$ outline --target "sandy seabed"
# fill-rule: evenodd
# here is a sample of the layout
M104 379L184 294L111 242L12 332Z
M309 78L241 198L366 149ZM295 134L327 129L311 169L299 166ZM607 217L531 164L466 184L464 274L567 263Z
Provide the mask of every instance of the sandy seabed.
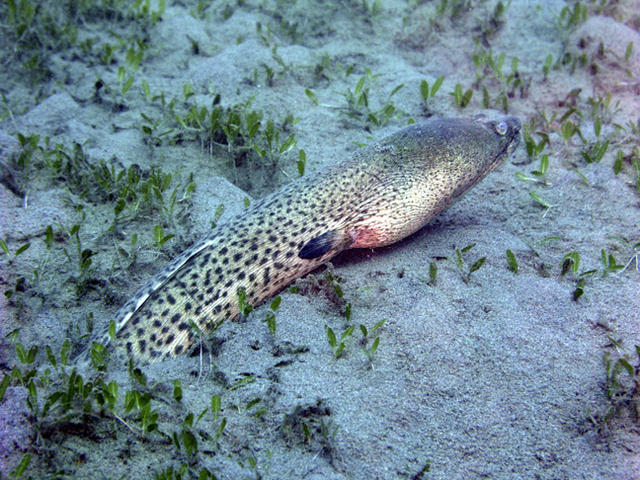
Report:
M112 16L80 18L76 43L43 50L40 69L31 68L8 18L3 27L2 118L0 125L0 235L11 253L0 257L0 284L14 295L0 299L0 369L8 376L14 365L26 372L13 344L39 347L34 364L42 374L48 364L45 345L58 353L67 339L72 350L65 379L75 365L83 376L118 384L120 395L114 411L97 406L83 416L80 401L65 418L58 408L37 419L27 405L28 387L13 375L0 404L0 473L6 477L28 453L31 457L22 478L197 478L205 470L219 479L640 479L639 395L626 371L618 373L624 398L608 399L606 360L626 357L636 367L640 334L638 250L640 217L638 179L640 112L639 2L583 2L589 14L572 25L561 9L577 2L513 0L493 23L497 1L249 1L168 2L158 21ZM507 110L528 125L535 141L550 140L533 160L522 143L515 155L428 226L397 245L373 250L347 251L336 258L331 269L345 295L337 299L324 270L298 281L299 293L282 292L275 337L264 320L270 303L257 307L243 322L225 323L215 332L213 355L184 356L142 368L148 385L135 385L126 364L112 355L100 373L73 358L106 328L122 303L175 255L209 230L219 204L225 207L219 223L242 210L245 199L259 197L297 176L298 149L305 150L307 173L346 157L357 148L425 116L472 116L487 109ZM87 163L106 160L120 169L162 167L183 190L192 173L196 187L182 215L160 217L145 212L113 233L113 199L79 191L68 176L52 174L42 163L20 167L22 146L17 135L37 135L40 147L81 144ZM280 140L294 132L297 145L270 166L246 152L230 162L227 148L171 118L166 103L210 108L217 93L225 107L245 103L280 125L288 113L294 118ZM143 433L138 410L124 408L125 391L137 389L151 394L159 431ZM335 360L325 327L341 334L350 324L356 327L340 358ZM362 351L361 323L369 329L384 319L384 323L366 342L381 338L372 360ZM349 110L348 94L364 76L369 101ZM426 108L419 92L422 79L432 86L440 75L445 80ZM188 424L184 417L210 409L213 395L220 395L221 411ZM160 250L152 247L156 223L174 236ZM600 162L587 162L582 154L607 141L609 145ZM475 91L466 107L455 106L455 85ZM92 260L86 279L74 264L87 248ZM628 268L604 272L603 250ZM121 254L138 231L140 247L134 260ZM561 124L572 120L582 132L564 141ZM40 409L56 384L38 384ZM574 274L565 256L578 251L581 264ZM534 174L546 153L549 165L543 180ZM459 269L454 252L472 244ZM508 266L507 249L518 259L517 274ZM486 256L483 267L467 276L469 265ZM137 69L126 52L144 51ZM196 439L197 451L189 453L185 430ZM487 62L487 53L497 62L503 52L505 62L495 70ZM173 396L175 379L182 385L182 399ZM437 265L435 282L430 277L430 264ZM544 207L530 192L552 205ZM602 418L615 405L613 418Z

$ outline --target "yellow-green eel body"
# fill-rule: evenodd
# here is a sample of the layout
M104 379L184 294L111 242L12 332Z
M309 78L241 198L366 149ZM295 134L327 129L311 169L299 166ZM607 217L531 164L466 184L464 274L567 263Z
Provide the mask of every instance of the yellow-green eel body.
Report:
M232 219L219 225L207 236L175 259L121 308L116 321L116 343L137 359L152 361L186 352L199 338L194 325L203 333L210 332L220 321L236 319L239 314L238 292L243 288L248 304L257 305L345 249L386 246L404 238L422 227L483 178L512 153L520 140L520 122L516 117L506 116L492 119L436 119L406 127L379 142L359 150L347 160L296 180L256 202Z

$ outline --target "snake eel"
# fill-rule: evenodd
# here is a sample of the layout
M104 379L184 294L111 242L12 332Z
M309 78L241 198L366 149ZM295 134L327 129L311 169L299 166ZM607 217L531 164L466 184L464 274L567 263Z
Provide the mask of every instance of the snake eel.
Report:
M197 327L203 333L209 332L224 319L233 320L239 316L239 290L244 289L247 304L257 305L345 249L384 246L399 241L422 227L488 174L513 152L519 142L521 123L515 116L502 116L497 118L435 119L405 127L380 141L357 151L348 159L312 174L301 177L249 206L239 215L215 227L210 233L171 262L122 307L115 322L117 347L126 349L130 356L148 362L186 352L198 339Z

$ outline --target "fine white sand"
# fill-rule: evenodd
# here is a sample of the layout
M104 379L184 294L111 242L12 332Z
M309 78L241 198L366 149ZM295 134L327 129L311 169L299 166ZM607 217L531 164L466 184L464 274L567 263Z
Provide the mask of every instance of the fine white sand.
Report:
M586 164L579 152L585 148L577 135L566 146L558 133L550 132L548 186L518 180L516 171L532 177L540 162L530 163L524 147L431 224L404 241L382 249L344 252L332 263L356 328L340 359L334 359L325 326L340 335L348 325L322 270L298 282L300 293L283 292L274 339L264 320L270 304L261 305L242 322L224 324L215 334L213 357L185 356L143 368L154 393L168 401L154 401L162 432L180 431L186 412L201 413L219 393L223 410L220 418L205 414L196 427L200 449L191 464L196 474L205 466L220 479L260 478L281 479L640 479L640 427L633 409L624 404L609 422L596 424L609 406L604 354L618 355L610 339L620 342L633 365L639 364L633 349L640 341L638 252L612 237L639 243L640 198L629 162L617 176L612 169L618 149L628 156L640 137L616 132L615 126L639 121L640 35L637 30L638 2L622 2L617 9L594 14L574 32L553 26L565 3L514 0L506 10L504 23L488 41L494 55L506 53L503 70L508 76L515 56L521 77L531 83L526 95L509 98L509 111L527 123L543 111L547 118L565 113L568 92L578 88L574 106L585 114L579 120L586 142L595 142L588 98L610 94L615 113L602 128L612 143L601 162ZM0 367L6 375L17 360L6 334L19 327L23 345L40 345L39 363L45 365L44 344L58 352L66 337L77 347L90 312L97 332L105 329L120 304L174 255L209 230L216 208L223 202L226 218L242 210L244 198L257 197L295 177L298 147L307 151L307 172L347 157L360 144L378 139L423 115L419 84L445 75L443 85L429 106L435 116L471 116L483 110L482 87L477 87L469 106L459 111L450 94L457 83L469 89L476 78L474 38L493 10L495 2L477 2L457 19L436 16L437 1L384 1L375 16L358 1L251 1L213 2L200 19L190 14L197 6L170 0L163 18L148 31L150 44L120 113L94 97L96 77L118 89L117 66L124 63L122 51L114 65L93 64L63 52L50 52L53 78L34 85L14 79L1 88L11 112L0 125L0 161L7 163L20 149L15 133L36 133L67 144L84 143L90 161L115 157L121 165L161 166L166 171L194 172L196 185L187 230L170 240L167 257L142 251L135 267L111 286L99 285L80 298L55 280L69 271L48 271L44 299L27 298L19 307L0 295ZM33 455L27 474L40 479L61 470L71 478L152 478L154 472L189 462L157 434L135 435L117 420L93 420L92 435L64 428L38 444L25 404L26 390L13 381L0 405L0 473L7 475L26 452ZM150 111L140 88L144 78L154 94L182 98L183 84L191 83L197 103L209 107L214 90L228 106L254 97L252 106L274 120L293 113L297 145L274 172L228 172L213 153L192 142L152 147L144 143L140 113ZM12 252L29 240L31 247L13 263L0 256L1 278L5 289L48 256L43 240L47 224L71 226L80 218L63 187L32 179L26 200L0 185L1 235ZM375 110L397 85L405 84L392 98L401 113L382 127L345 121L343 94L368 70L379 77L371 84L370 101ZM114 249L104 241L113 207L89 209L81 233L87 247L100 252ZM584 293L576 302L571 298L580 276L560 273L565 253L580 252L580 271L600 270L585 277ZM544 77L543 66L548 53L556 61L564 51L593 58L600 68L557 66ZM379 347L371 363L361 349L360 323L370 329L381 320ZM126 366L111 358L104 381L118 381L121 396L131 388ZM463 254L467 267L482 256L487 262L467 280L454 263L455 251L473 243L475 247ZM602 249L629 267L621 273L602 274ZM298 24L295 42L280 29L283 20ZM178 378L185 393L179 406L172 398L171 389ZM514 274L507 265L506 250L514 252L520 269ZM256 33L256 22L271 30L269 46ZM327 53L330 68L318 76L313 70ZM532 199L531 190L554 205L547 211ZM227 386L249 375L254 381L233 390ZM501 83L495 78L485 81L495 98ZM217 441L215 432L223 415L228 422ZM429 282L429 264L437 265L436 283ZM109 270L98 255L95 266L101 273ZM304 92L308 87L319 98L316 106ZM629 376L623 371L619 378L630 392ZM269 86L265 66L277 72ZM630 41L635 47L628 61L623 60ZM273 58L274 44L286 70ZM112 40L105 30L91 33ZM59 257L48 264L62 269ZM17 62L4 67L21 71ZM144 226L150 239L153 224Z

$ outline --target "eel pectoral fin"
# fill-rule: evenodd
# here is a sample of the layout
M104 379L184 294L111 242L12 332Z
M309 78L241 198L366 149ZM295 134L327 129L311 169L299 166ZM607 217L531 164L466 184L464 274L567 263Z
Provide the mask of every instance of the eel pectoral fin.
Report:
M300 250L298 254L299 258L304 259L313 259L318 258L333 250L338 252L347 248L355 242L351 235L343 231L337 230L330 230L315 237L308 241Z

